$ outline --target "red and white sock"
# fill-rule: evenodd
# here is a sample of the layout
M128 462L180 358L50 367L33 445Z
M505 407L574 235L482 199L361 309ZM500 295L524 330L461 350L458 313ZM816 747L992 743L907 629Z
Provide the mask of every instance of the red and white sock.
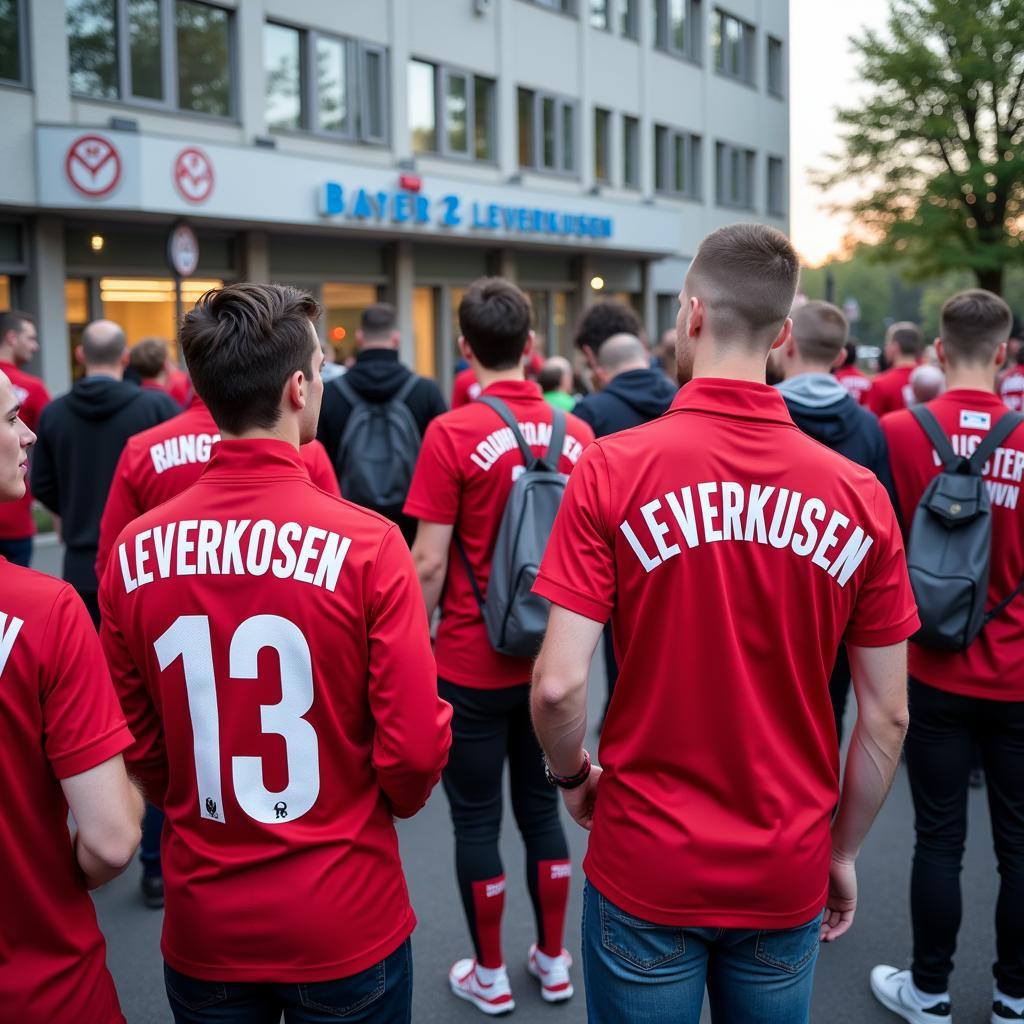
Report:
M491 879L473 882L472 889L476 930L480 953L478 962L481 968L492 969L501 967L504 963L501 940L501 923L504 905L505 891L505 875Z
M543 924L543 944L538 944L539 951L549 957L557 957L561 955L563 947L564 928L571 876L571 860L550 860L537 862L538 884L537 889Z

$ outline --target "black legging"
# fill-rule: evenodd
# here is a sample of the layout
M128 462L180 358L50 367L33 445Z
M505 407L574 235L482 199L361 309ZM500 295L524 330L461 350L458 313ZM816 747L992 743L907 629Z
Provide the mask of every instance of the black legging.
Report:
M453 706L452 746L442 780L449 801L456 842L456 872L467 921L478 959L482 959L472 885L504 875L499 849L504 765L508 759L513 813L526 848L527 879L537 925L539 947L547 946L544 915L538 885L538 865L543 862L568 860L568 848L559 815L559 793L545 781L541 751L529 716L529 683L493 690L476 689L438 680L439 695Z

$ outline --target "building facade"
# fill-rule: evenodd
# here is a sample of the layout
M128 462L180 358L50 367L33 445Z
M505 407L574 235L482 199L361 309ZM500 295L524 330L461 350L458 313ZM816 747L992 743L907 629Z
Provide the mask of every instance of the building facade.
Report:
M55 392L70 384L77 333L88 320L103 315L123 323L132 342L149 335L173 336L178 297L186 305L213 284L242 279L293 283L313 290L325 304L324 336L346 353L362 306L382 298L395 303L401 317L403 356L420 371L448 383L457 357L455 311L467 282L487 272L508 275L532 296L538 333L548 353L569 351L573 317L597 297L617 295L634 305L651 334L674 323L677 293L695 247L708 230L750 218L788 229L788 0L353 0L8 0L0 5L0 121L4 126L4 171L0 178L0 309L17 306L37 315L42 343L39 370ZM168 237L184 221L199 243L194 272L179 282L169 264Z

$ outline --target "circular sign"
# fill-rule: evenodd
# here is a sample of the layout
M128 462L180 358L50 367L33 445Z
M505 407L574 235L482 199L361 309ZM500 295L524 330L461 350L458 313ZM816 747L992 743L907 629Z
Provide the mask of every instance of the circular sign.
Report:
M195 147L190 147L181 151L176 158L173 170L173 181L178 192L186 201L197 204L205 202L212 193L214 186L214 171L212 162L203 151Z
M199 243L194 231L184 222L178 224L172 229L168 241L167 256L172 269L180 278L188 278L196 271L199 261Z
M122 167L120 155L113 143L99 135L85 135L76 139L68 149L65 160L65 171L70 184L81 194L92 199L102 198L116 189L121 179Z

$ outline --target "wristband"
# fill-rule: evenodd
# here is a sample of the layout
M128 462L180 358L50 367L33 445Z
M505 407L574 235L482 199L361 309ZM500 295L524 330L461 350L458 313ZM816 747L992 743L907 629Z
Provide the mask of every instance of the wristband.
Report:
M588 778L591 772L591 761L589 753L584 748L582 766L576 773L570 776L559 776L553 772L545 759L544 765L546 779L549 784L565 790L575 789L582 785Z

